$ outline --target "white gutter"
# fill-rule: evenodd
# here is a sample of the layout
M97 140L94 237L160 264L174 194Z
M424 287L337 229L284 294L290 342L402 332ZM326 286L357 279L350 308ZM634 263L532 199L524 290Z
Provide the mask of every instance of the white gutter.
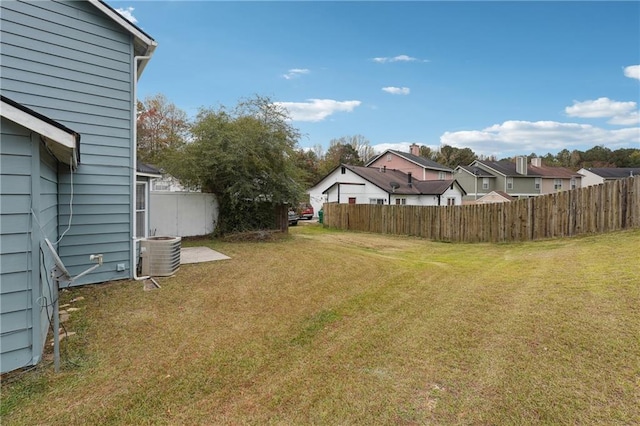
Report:
M138 60L149 60L152 56L134 56L134 65L133 96L134 100L133 117L133 150L132 154L133 164L132 176L131 199L132 223L131 262L132 278L137 281L148 279L151 277L149 276L137 276L136 248L137 244L136 231L137 227L135 205L136 207L136 194L137 172L137 94L138 72Z

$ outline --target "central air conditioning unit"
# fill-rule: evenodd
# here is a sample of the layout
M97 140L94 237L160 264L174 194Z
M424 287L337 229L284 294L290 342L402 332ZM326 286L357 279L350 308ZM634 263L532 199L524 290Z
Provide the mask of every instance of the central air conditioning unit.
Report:
M140 241L141 271L142 275L147 276L170 276L177 272L180 266L181 244L181 237L166 237L160 236L158 237L150 237Z

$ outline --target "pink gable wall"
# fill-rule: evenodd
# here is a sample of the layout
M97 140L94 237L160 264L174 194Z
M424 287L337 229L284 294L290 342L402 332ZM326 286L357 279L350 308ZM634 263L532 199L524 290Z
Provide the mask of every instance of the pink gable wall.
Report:
M389 169L395 169L407 173L411 172L413 177L419 180L439 180L439 171L430 170L416 164L392 153L387 153L369 165L369 167L380 168L385 166ZM452 173L446 172L444 179L453 179Z

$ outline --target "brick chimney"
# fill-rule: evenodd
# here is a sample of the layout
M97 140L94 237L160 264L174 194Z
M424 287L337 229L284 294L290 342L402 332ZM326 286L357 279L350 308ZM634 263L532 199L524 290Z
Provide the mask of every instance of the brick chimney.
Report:
M410 154L417 156L419 156L420 152L420 146L414 143L409 147L410 149Z

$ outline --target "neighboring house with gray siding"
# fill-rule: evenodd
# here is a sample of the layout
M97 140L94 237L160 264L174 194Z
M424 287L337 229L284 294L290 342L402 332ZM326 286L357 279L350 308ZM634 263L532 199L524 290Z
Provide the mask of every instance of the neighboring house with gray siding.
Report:
M514 161L503 160L499 161L492 161L476 160L468 166L458 166L455 170L455 177L467 193L464 202L474 201L493 191L501 191L513 197L520 198L527 198L581 187L581 175L567 168L561 167L551 167L542 165L541 158L532 158L531 163L527 163L527 156L517 156Z
M136 192L135 101L137 80L157 45L154 40L100 0L82 1L0 1L0 88L2 97L0 159L0 231L0 371L5 372L40 362L52 311L52 256L45 245L45 237L52 242L67 269L73 277L91 266L89 254L103 254L103 265L72 284L81 285L136 277Z

